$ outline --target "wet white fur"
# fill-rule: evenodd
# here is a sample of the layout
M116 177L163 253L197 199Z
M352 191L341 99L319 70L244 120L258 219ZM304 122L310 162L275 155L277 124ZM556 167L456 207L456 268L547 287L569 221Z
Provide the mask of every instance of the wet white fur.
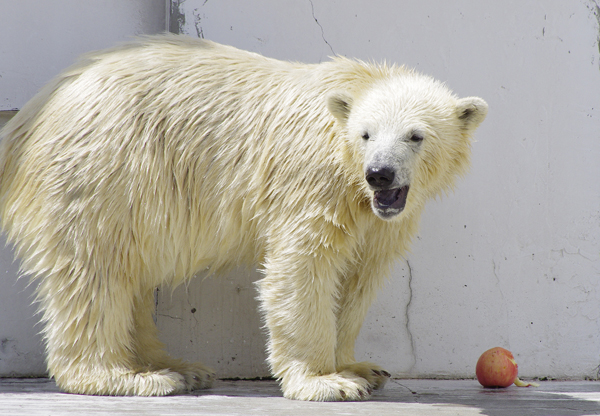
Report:
M1 133L0 213L3 226L22 261L23 272L36 277L50 372L62 390L78 393L122 395L161 395L210 386L214 375L207 367L170 358L162 349L152 319L153 289L162 285L178 285L202 269L217 273L239 263L257 264L265 276L258 284L261 306L269 336L269 363L287 398L313 400L362 400L387 379L376 365L354 360L354 343L367 309L393 261L406 251L426 200L450 187L468 164L472 131L484 119L487 107L480 98L458 100L439 82L400 67L370 64L341 58L315 65L282 62L206 41L168 35L146 38L87 56L48 85L12 119ZM412 183L405 210L389 222L379 219L370 208L372 193L364 179L364 165L379 153L393 161ZM416 153L403 141L413 128L426 136ZM374 132L373 148L360 137L365 127Z

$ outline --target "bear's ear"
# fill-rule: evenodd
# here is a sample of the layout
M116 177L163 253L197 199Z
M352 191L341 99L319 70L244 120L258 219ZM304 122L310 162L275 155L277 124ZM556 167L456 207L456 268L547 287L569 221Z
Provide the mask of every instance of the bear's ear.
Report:
M342 125L345 125L349 116L353 100L353 99L347 92L337 91L332 93L327 96L326 101L327 107L329 111Z
M456 108L456 113L458 118L464 125L468 129L475 129L485 118L488 111L488 105L483 99L476 97L466 97L468 98L459 99Z

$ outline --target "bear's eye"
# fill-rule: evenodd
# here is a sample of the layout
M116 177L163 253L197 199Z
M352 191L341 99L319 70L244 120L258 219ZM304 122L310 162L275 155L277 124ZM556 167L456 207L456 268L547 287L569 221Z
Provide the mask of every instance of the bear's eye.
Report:
M369 140L370 136L369 133L365 132L362 136L363 139L365 140Z
M413 134L410 138L410 141L414 143L419 143L423 141L423 137L421 135L417 134Z

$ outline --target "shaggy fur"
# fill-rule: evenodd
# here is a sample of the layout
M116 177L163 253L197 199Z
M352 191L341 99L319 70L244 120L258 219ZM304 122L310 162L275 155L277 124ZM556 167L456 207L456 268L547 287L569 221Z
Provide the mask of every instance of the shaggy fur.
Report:
M354 361L354 342L371 301L394 260L406 251L426 200L449 188L468 165L471 133L485 116L488 107L480 98L457 99L440 83L401 67L370 64L341 58L315 65L282 62L207 41L166 35L147 38L86 56L43 89L4 127L0 152L0 213L4 229L22 261L22 271L38 279L38 298L43 316L49 371L64 392L110 395L163 395L210 386L215 374L205 366L173 359L164 352L152 320L153 290L159 285L178 285L201 269L215 274L239 263L257 264L265 276L258 284L261 306L269 333L269 363L287 398L310 400L361 400L386 382L388 374L376 365ZM380 202L385 188L365 181L365 170L396 169L396 183L409 189L404 207L396 196L393 210Z

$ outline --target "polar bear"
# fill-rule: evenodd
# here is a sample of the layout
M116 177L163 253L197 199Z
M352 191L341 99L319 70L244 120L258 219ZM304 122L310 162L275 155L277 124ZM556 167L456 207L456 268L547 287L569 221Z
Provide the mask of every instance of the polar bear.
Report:
M169 357L159 341L152 317L155 287L180 284L200 270L217 274L237 264L255 264L264 274L258 283L260 306L268 333L268 361L287 398L322 401L367 399L390 375L375 364L355 361L354 343L368 308L394 260L403 255L415 233L425 201L452 187L469 163L471 135L487 114L487 105L481 98L457 98L441 83L409 69L339 58L317 65L283 62L212 42L171 35L142 38L106 51L89 54L46 86L3 128L0 152L0 214L3 227L22 262L23 271L37 280L37 298L42 314L49 372L63 391L99 395L166 395L210 386L216 375L207 367Z

